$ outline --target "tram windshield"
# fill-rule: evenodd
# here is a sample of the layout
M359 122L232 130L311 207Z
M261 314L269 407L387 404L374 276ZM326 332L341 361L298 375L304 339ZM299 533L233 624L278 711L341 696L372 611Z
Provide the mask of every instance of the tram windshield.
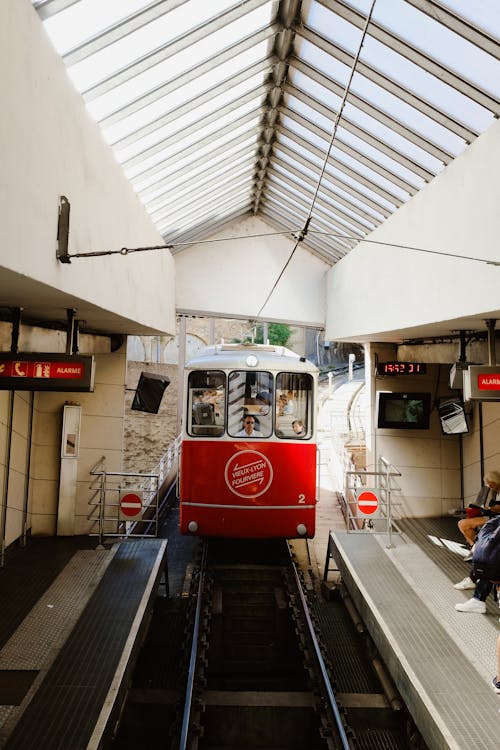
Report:
M264 371L234 371L229 374L228 387L228 432L231 437L260 438L270 437L273 428L272 413L272 400L273 381L271 373Z
M215 370L192 371L188 376L187 432L193 436L218 438L227 433L231 438L258 439L270 438L274 434L279 438L289 440L300 440L311 438L313 430L313 378L309 373L281 372L275 377L268 371L235 370L228 374Z

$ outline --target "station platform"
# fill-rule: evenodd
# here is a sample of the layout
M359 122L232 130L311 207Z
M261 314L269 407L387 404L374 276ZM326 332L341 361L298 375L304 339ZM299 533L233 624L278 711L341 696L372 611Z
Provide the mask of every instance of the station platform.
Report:
M458 531L456 517L437 518L401 519L392 533L349 532L337 528L329 534L329 577L339 576L377 647L397 689L407 705L430 750L497 750L500 746L500 697L494 693L491 683L496 671L495 647L500 629L499 620L500 610L492 595L488 597L486 614L464 613L455 610L455 604L466 601L474 592L455 590L453 584L467 576L470 568L463 560L466 552Z
M166 560L167 540L139 538L91 548L89 539L39 539L31 541L27 549L18 551L0 572L0 598L2 602L0 641L0 748L7 750L90 750L99 746L115 710L121 704L121 692L128 685L127 677L147 627L152 604L162 580L166 578Z

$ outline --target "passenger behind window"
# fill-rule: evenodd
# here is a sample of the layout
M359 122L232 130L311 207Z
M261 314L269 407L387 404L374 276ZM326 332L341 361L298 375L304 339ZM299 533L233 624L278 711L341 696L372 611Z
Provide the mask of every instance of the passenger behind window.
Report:
M306 437L306 431L304 425L304 423L300 420L294 420L292 423L292 427L296 437Z
M257 395L255 400L259 406L259 413L263 415L267 415L270 411L271 399L271 394L267 392L261 392L257 394Z
M193 425L215 425L214 408L213 404L203 402L203 391L194 391L193 396L192 412L193 416Z
M258 424L253 416L249 415L244 415L242 419L242 429L234 435L237 437L254 438L252 437L259 438L263 436L256 428Z

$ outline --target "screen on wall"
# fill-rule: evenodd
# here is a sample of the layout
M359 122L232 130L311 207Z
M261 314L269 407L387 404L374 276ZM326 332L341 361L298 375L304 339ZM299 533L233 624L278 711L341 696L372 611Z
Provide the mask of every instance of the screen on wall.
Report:
M431 393L395 392L378 392L378 411L377 424L378 428L393 429L428 429L430 421Z

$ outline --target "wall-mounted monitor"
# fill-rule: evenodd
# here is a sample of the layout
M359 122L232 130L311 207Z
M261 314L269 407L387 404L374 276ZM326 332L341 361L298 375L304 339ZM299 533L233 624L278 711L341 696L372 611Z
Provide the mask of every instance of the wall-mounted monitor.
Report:
M398 392L378 392L378 411L377 424L378 428L424 430L429 428L431 404L431 393Z
M468 432L468 425L462 399L457 396L452 396L439 399L438 406L438 411L440 419L443 434L462 434Z

